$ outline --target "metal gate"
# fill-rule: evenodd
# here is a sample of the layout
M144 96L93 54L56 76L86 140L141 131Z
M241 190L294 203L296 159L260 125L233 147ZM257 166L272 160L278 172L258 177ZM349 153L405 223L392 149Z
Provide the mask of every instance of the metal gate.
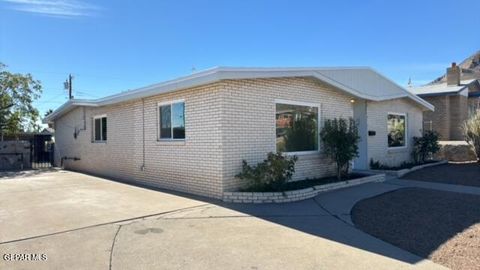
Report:
M47 168L52 167L54 163L54 143L51 135L35 135L33 139L30 140L30 155L31 167L32 169Z

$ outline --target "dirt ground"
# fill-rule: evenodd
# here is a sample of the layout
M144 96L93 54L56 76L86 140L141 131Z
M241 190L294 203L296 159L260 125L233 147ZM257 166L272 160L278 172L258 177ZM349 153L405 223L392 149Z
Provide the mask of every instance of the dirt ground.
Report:
M374 236L408 251L453 269L480 269L480 207L480 196L474 195L414 188L406 188L383 194L360 202L352 209L352 219L356 226L362 230Z
M470 163L453 163L425 168L405 175L401 179L410 180L433 182L448 184L464 185L469 186L480 186L480 163L474 162Z

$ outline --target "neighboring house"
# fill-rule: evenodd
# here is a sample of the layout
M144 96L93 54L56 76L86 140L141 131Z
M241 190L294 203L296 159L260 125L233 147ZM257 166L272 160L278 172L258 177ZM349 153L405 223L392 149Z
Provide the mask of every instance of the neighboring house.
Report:
M438 132L441 140L464 140L464 138L461 126L471 112L480 108L480 80L475 78L477 75L480 79L480 73L474 69L462 68L453 63L451 67L447 69L446 75L427 85L419 87L410 88L411 91L435 106L435 112L429 111L424 112L424 125L425 129L431 129ZM473 64L477 63L473 57ZM480 57L480 53L477 57Z
M219 67L193 74L189 76L95 100L70 100L47 117L44 122L54 123L56 134L55 160L66 168L133 182L218 198L226 191L238 189L242 184L234 177L241 171L242 159L254 165L266 158L267 153L279 150L299 156L294 180L335 175L335 165L323 155L318 134L325 119L353 117L358 120L361 138L360 147L360 157L353 162L356 169L367 169L370 159L377 160L385 164L396 165L411 158L412 136L421 136L422 112L433 110L433 106L369 68L235 68ZM299 136L302 140L294 140L284 135L292 133L290 121L303 121L307 135Z

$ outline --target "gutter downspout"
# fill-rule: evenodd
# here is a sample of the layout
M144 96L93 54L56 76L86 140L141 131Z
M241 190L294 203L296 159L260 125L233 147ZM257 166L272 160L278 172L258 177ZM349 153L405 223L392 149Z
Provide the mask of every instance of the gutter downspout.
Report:
M143 97L142 100L142 162L141 171L144 171L145 169L145 101Z
M77 130L75 124L75 131L74 129L75 135L75 139L76 139L78 135L79 135L81 131L86 131L86 110L84 106L82 107L83 111L83 128Z

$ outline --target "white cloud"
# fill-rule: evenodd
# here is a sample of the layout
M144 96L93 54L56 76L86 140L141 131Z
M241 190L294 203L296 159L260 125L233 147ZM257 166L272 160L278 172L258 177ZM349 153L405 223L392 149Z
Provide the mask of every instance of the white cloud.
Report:
M68 17L91 16L97 13L101 9L97 6L76 0L0 0L10 4L8 8L19 11L33 13L51 16Z

